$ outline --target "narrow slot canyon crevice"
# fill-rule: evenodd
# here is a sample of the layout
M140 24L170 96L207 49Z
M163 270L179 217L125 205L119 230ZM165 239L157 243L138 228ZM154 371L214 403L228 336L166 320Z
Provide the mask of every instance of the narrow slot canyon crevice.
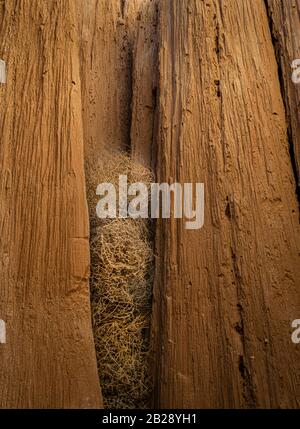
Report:
M0 89L0 229L0 408L185 409L240 409L299 408L300 347L294 330L299 320L300 240L300 84L292 80L292 62L300 57L300 0L33 0L9 0L0 0L0 60L5 62L5 80L2 66ZM164 218L119 218L116 214L100 220L95 208L106 210L96 192L98 185L108 182L115 187L118 208L120 175L127 175L128 184L145 183L150 206L150 184L204 184L204 225L193 230L185 227L195 219L171 215ZM126 203L128 208L134 196L129 195Z
M300 112L300 88L292 80L292 70L291 65L294 60L300 58L300 47L299 43L300 37L300 25L299 21L300 11L300 0L290 0L286 2L280 2L272 0L265 0L265 5L267 13L271 35L278 67L278 75L281 89L281 93L285 108L289 146L289 151L291 162L296 184L295 187L300 209Z
M151 378L149 360L149 347L153 260L146 254L153 251L152 221L142 222L130 219L107 222L96 219L96 187L110 177L110 170L123 174L128 174L129 181L148 181L147 174L151 175L150 170L152 151L153 126L155 107L153 103L153 84L155 77L155 49L156 1L120 2L120 10L116 7L118 3L94 2L95 10L89 10L83 18L79 13L80 47L83 109L86 181L90 219L91 277L91 296L99 374L105 406L115 408L142 408L149 406L151 394ZM110 261L105 256L106 250L116 265L110 275L115 275L115 282L108 277ZM142 305L140 296L130 289L135 282L135 288L141 287L139 293L147 295L146 303ZM105 24L109 44L104 44L102 20ZM120 254L116 245L116 240L127 245ZM101 83L104 79L111 92L103 93ZM129 243L127 229L131 232L136 248ZM118 275L119 265L124 266L123 279ZM115 122L112 110L121 118ZM117 185L116 176L111 176L112 184ZM107 54L107 63L103 68L103 59ZM142 266L134 268L139 259ZM136 269L136 277L131 274L132 269ZM98 49L102 45L103 50L100 56ZM120 308L122 301L126 310ZM128 252L133 252L132 261ZM79 0L78 11L82 8ZM116 289L118 285L120 290L118 295ZM107 104L104 109L104 96Z

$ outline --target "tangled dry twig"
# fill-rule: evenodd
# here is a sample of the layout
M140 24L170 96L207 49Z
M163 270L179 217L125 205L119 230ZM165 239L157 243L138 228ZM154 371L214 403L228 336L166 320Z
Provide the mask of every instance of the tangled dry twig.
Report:
M151 181L151 174L149 170L142 166L133 162L130 157L122 153L107 155L103 161L93 166L88 166L87 176L88 180L87 191L91 225L91 237L90 241L91 257L91 276L90 280L92 299L92 306L95 342L100 379L106 407L115 408L127 408L146 407L151 385L148 368L148 331L150 320L150 313L153 257L149 227L149 221L145 219L134 220L129 218L125 219L99 220L96 216L95 209L97 202L95 191L98 183L105 182L113 183L117 189L119 174L127 174L129 183L142 182L149 185Z

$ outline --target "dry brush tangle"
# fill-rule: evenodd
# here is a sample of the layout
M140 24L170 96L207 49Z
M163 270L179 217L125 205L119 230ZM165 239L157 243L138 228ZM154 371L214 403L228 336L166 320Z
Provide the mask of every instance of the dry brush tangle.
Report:
M111 408L143 408L149 405L151 389L151 380L149 364L149 332L151 309L153 254L151 241L150 224L149 219L99 219L96 214L96 205L99 198L96 194L97 185L101 183L111 183L118 190L119 175L127 175L128 184L142 182L149 185L151 181L152 175L148 169L137 163L132 161L128 155L118 152L109 153L102 151L102 161L91 163L87 166L88 174L87 188L90 213L91 231L90 245L91 251L91 280L90 278L94 333L99 373L105 406Z

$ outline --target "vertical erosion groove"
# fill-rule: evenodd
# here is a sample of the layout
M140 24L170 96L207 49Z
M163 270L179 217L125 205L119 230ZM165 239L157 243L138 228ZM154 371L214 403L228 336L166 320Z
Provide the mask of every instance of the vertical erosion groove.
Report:
M97 201L95 192L98 184L104 182L112 170L116 174L129 174L129 180L141 181L148 180L144 172L148 172L151 164L152 134L154 110L153 99L154 76L156 0L110 2L102 0L90 0L88 9L85 1L76 0L78 15L78 27L80 35L81 68L86 178L90 213L91 285L94 326L99 372L105 405L111 407L144 407L149 400L151 385L149 377L148 352L152 271L151 224L128 219L101 223L95 219ZM124 150L131 154L131 159L124 155ZM117 179L115 175L112 182L117 185ZM116 157L114 163L110 156Z
M289 150L291 161L296 183L296 190L299 204L300 202L300 84L295 84L292 80L292 70L291 66L293 61L300 58L300 0L286 0L288 1L265 0L266 7L271 35L278 66L278 74L281 88L281 92L285 107L287 125L288 129Z

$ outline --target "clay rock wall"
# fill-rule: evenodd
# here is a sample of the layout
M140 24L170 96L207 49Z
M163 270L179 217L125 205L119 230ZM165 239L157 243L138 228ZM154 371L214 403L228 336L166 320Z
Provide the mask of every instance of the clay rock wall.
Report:
M300 184L300 85L293 82L292 75L296 68L292 68L293 62L300 59L300 0L288 0L284 1L272 0L267 0L266 4L273 43L278 64L279 77L285 106L291 155L293 166L297 179L298 193Z
M296 317L299 306L299 237L298 206L295 191L295 183L289 153L285 114L281 94L274 51L264 2L260 0L251 1L227 0L222 1L171 0L160 2L159 39L159 87L157 151L157 178L159 182L203 182L205 186L205 224L201 230L185 230L183 220L158 221L156 238L158 259L157 274L154 291L152 330L153 335L155 384L153 402L155 407L297 407L298 388L296 378L299 373L299 351L290 339L291 323Z
M156 271L151 329L154 385L152 404L157 407L299 407L299 349L290 341L291 321L299 317L299 208L295 191L299 172L299 91L290 78L290 60L299 57L299 0L293 0L58 0L6 0L0 2L0 58L7 62L7 83L0 86L0 162L2 173L0 184L0 268L1 287L0 318L6 322L7 342L0 345L0 407L97 407L102 405L91 324L89 285L89 231L85 189L90 177L90 167L109 149L128 150L135 159L153 168L157 182L203 182L205 186L205 224L201 230L187 231L182 220L158 221L156 227Z
M1 236L0 240L1 284L0 317L6 322L7 344L0 344L0 408L88 408L101 406L101 401L91 324L88 278L89 268L89 235L83 164L83 135L81 113L81 93L75 12L73 2L68 0L46 1L9 0L0 3L0 56L7 62L7 85L0 85L0 128L1 132L0 161L2 176L0 184L0 214Z

